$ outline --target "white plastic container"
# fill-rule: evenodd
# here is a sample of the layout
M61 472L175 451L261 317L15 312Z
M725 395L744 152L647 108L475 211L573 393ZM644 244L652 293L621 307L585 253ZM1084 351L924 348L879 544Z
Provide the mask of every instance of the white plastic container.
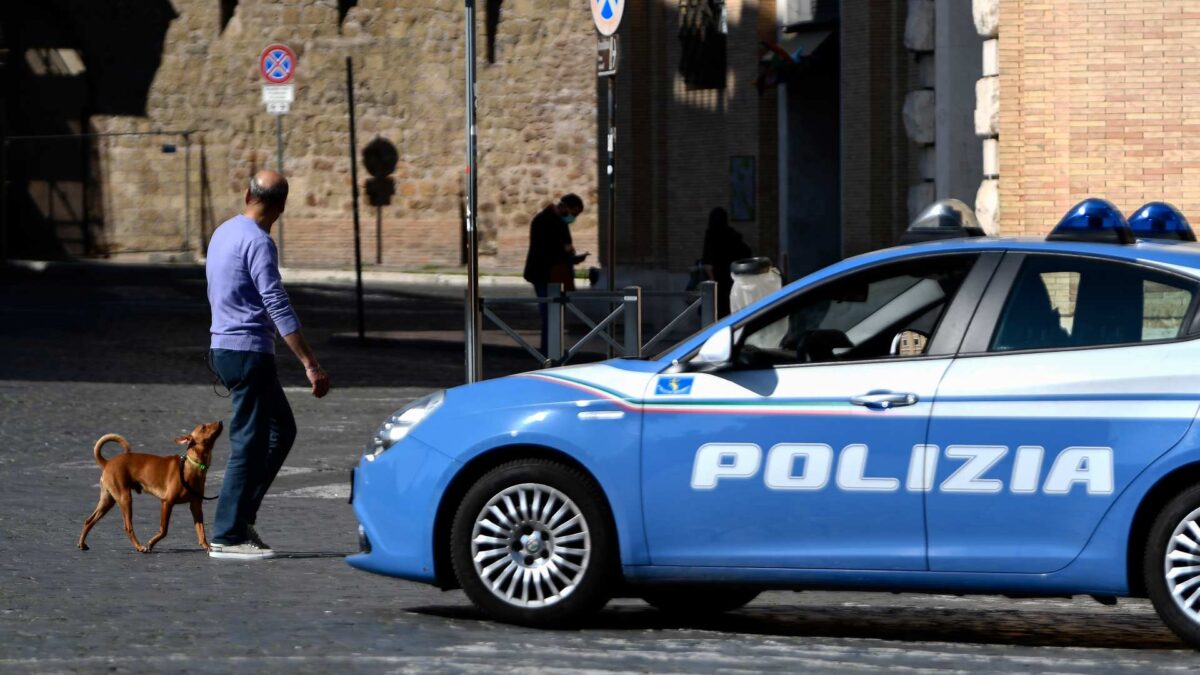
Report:
M782 284L781 273L773 267L768 257L756 257L737 261L730 266L733 283L730 293L730 312L736 312L779 290ZM786 335L788 327L786 318L759 331L748 338L747 343L760 348L778 348Z

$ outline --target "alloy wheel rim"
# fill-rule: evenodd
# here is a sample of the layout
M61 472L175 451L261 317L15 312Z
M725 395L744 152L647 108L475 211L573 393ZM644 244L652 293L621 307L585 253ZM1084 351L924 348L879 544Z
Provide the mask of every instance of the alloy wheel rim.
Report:
M591 543L588 523L576 504L559 490L543 484L521 483L504 489L489 500L476 517L471 540L471 553L476 574L493 595L505 603L522 608L533 608L553 605L567 597L576 589L586 574L590 560Z
M1164 560L1164 573L1167 587L1176 606L1184 612L1193 622L1200 623L1200 507L1182 519L1175 529L1170 538Z

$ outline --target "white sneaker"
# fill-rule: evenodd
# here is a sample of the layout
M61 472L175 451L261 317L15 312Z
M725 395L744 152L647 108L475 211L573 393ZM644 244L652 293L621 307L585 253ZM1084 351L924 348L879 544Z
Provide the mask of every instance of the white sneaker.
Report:
M249 560L260 560L274 557L275 553L272 549L259 545L253 541L247 541L236 545L226 545L215 543L210 543L209 557L220 559Z

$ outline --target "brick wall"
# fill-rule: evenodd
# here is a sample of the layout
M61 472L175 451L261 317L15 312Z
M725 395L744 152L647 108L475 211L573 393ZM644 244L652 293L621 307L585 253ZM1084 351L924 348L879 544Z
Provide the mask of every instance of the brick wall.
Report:
M760 95L752 82L757 75L760 41L775 39L775 1L728 0L727 76L725 89L689 90L678 71L681 53L679 6L677 0L633 4L628 7L622 34L621 70L618 77L617 212L618 265L627 269L684 272L700 257L710 209L720 206L730 209L730 157L755 157L757 202L754 221L731 222L756 254L778 257L776 92Z
M1167 200L1191 215L1200 207L1200 57L1194 48L1200 38L1200 5L1184 0L1073 0L1066 2L1003 0L1000 4L1000 174L1001 232L1007 234L1041 234L1047 232L1070 206L1089 194L1109 198L1128 215L1147 200Z
M904 132L901 111L905 95L918 84L914 60L903 45L906 3L846 2L841 5L842 190L843 254L848 256L893 245L908 223L907 195L909 186L916 180L915 153Z
M377 136L394 144L399 151L395 198L382 209L382 263L407 268L456 266L459 262L464 159L462 5L422 0L359 0L339 27L337 4L328 0L242 0L223 29L216 0L173 0L177 16L170 24L159 69L149 95L146 117L92 117L96 132L166 129L202 129L193 139L192 182L194 232L207 231L238 211L246 180L256 169L275 167L274 120L261 105L258 55L269 42L283 41L299 53L296 101L284 121L285 169L291 180L291 195L284 221L285 264L300 266L346 265L353 260L344 58L350 54L355 60L359 150ZM577 191L590 206L573 227L579 248L596 251L596 110L594 30L586 4L544 0L512 0L500 4L495 64L486 63L485 3L478 6L479 218L483 269L513 272L523 266L529 218L559 193ZM138 204L172 201L178 219L183 207L181 187L168 181L157 184L146 175L159 148L114 141L126 151L104 153L101 183L107 210L131 215ZM110 250L138 249L141 228L127 222L104 233ZM364 260L375 260L375 211L364 198L362 210ZM368 177L360 165L360 182Z

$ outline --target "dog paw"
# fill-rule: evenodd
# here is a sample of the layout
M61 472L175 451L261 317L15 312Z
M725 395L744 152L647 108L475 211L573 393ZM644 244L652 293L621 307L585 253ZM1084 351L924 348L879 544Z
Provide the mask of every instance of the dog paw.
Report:
M87 551L89 548L85 543L80 543L76 545L79 550Z
M141 553L147 553L151 550L147 547L143 546L140 546L136 548L136 550Z

